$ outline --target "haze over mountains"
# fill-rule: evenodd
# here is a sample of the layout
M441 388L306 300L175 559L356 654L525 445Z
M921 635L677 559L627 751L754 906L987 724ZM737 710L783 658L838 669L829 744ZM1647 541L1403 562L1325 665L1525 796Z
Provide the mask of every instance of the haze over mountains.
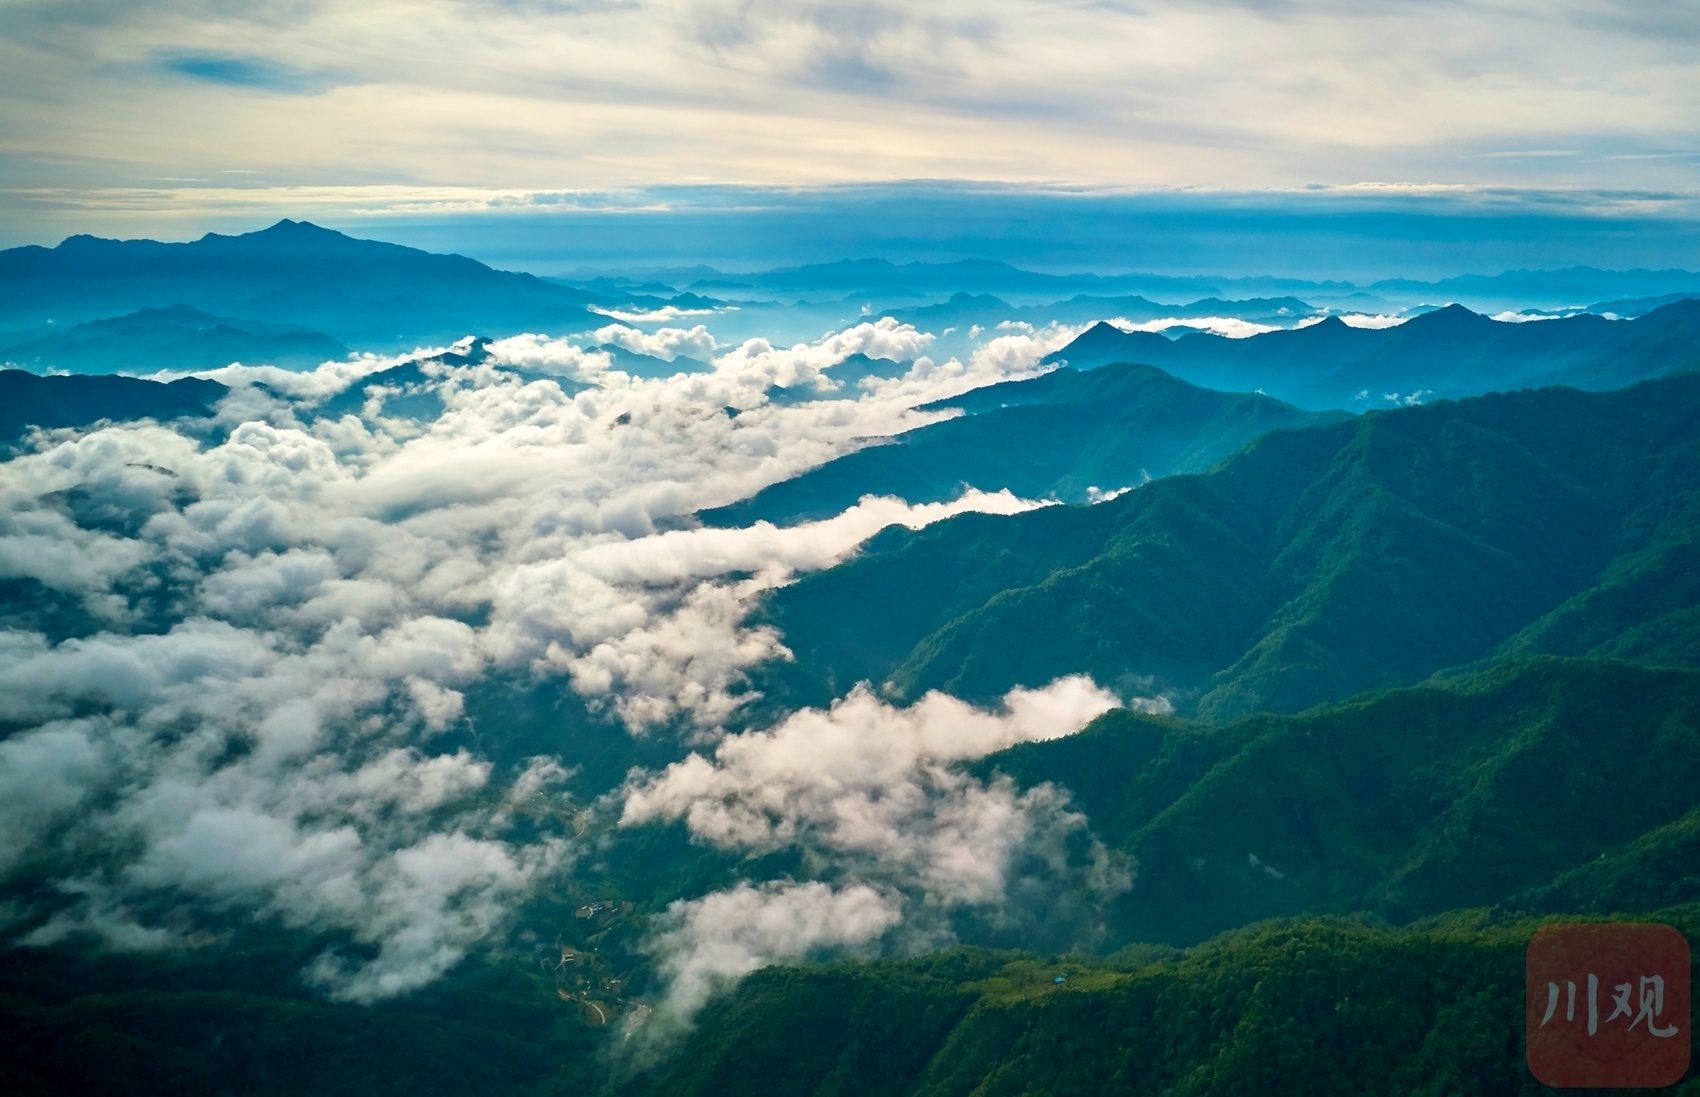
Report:
M0 361L39 373L55 371L88 374L144 374L167 370L210 370L236 362L277 365L287 368L310 368L322 362L346 357L350 350L335 339L318 331L288 330L286 325L217 317L187 305L177 304L159 308L148 308L114 318L91 320L60 331L56 324L48 334L29 333L17 342L0 341Z
M40 1092L591 1093L1537 1092L1516 1063L1524 1016L1519 951L1542 920L1626 916L1700 927L1700 309L1673 272L1509 274L1495 286L1596 287L1622 311L1511 323L1454 306L1373 314L1272 279L1239 296L1204 278L1160 304L1131 282L1029 274L993 264L911 266L858 262L720 278L720 272L595 274L571 286L284 222L262 233L169 245L90 241L0 254L16 328L0 379L0 935L1 1072Z
M965 411L967 415L897 436L889 445L875 445L768 488L745 501L699 515L711 524L744 525L760 519L785 524L831 517L865 495L895 495L913 502L936 502L955 497L968 487L1080 504L1169 474L1206 470L1254 438L1271 430L1343 419L1346 413L1309 413L1264 396L1199 390L1152 367L1116 364L1084 373L1065 367L1032 380L1002 382L930 405L929 409Z
M967 356L997 338L1038 328L1067 338L1068 329L1111 319L1180 335L1197 329L1239 336L1338 316L1385 325L1457 300L1479 310L1636 316L1700 292L1700 276L1681 270L1611 272L1586 268L1421 282L1391 280L1360 287L1346 282L1143 275L1052 275L989 262L895 264L868 259L731 275L705 267L550 278L491 269L471 259L356 238L287 219L263 231L176 243L73 236L55 248L23 247L0 252L0 361L37 371L130 372L208 369L234 361L301 368L354 350L393 353L473 335L551 334L712 321L723 347L757 336L786 344L886 314L933 335L932 356ZM1488 357L1463 364L1445 392L1475 392L1520 379L1518 363L1611 337L1577 327L1556 335L1475 332L1462 338ZM1345 406L1379 371L1360 367L1370 341L1349 342L1335 321L1297 347L1354 369L1265 390L1310 406ZM1184 351L1134 339L1123 352L1205 384L1252 389L1232 367L1247 355L1275 360L1285 351L1213 350L1195 341ZM610 351L634 369L663 376L641 338L627 336ZM1445 358L1460 332L1407 336L1426 345L1409 353ZM1408 380L1395 353L1381 364L1387 385ZM1514 361L1497 372L1478 369L1504 350ZM1103 361L1082 347L1077 366ZM1491 353L1479 345L1503 340Z
M551 329L592 320L583 306L600 298L527 275L493 270L470 259L353 238L303 222L284 220L266 230L234 237L211 234L183 244L73 236L54 248L26 247L0 252L0 325L24 330L51 323L58 327L183 304L218 315L298 325L368 349L400 348L427 341L451 341L467 333L493 329Z
M1364 299L1399 304L1462 301L1482 309L1577 309L1601 302L1674 293L1700 294L1700 274L1683 269L1611 271L1582 266L1559 270L1514 270L1495 275L1464 275L1440 280L1386 279L1360 285L1348 281L1269 277L1176 276L1145 273L1113 274L1054 274L1030 271L997 261L917 262L898 264L878 259L861 259L731 274L710 267L645 269L627 274L590 269L567 272L560 281L605 291L613 287L695 289L713 296L747 297L746 290L794 294L866 294L883 290L897 294L1004 295L1027 302L1060 294L1114 296L1137 294L1183 300L1285 296L1343 298L1359 293Z
M1101 322L1047 360L1086 368L1114 361L1138 361L1160 366L1196 384L1232 390L1256 389L1311 407L1366 407L1552 384L1602 390L1700 365L1700 300L1683 298L1653 309L1632 322L1613 321L1590 313L1519 323L1494 321L1457 305L1423 313L1393 328L1355 328L1332 316L1310 326L1234 340L1202 331L1171 339L1151 332L1125 331Z

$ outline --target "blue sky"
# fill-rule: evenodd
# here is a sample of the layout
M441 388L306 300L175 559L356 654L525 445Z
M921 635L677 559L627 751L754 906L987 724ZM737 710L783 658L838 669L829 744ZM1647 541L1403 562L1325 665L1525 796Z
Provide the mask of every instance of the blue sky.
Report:
M0 244L50 243L72 231L178 239L292 216L536 267L698 259L730 265L885 253L894 258L988 256L1056 268L1220 269L1232 259L1268 270L1344 273L1407 263L1427 273L1524 265L1690 265L1700 172L1700 7L1656 0L936 0L391 0L383 4L314 0L0 0Z

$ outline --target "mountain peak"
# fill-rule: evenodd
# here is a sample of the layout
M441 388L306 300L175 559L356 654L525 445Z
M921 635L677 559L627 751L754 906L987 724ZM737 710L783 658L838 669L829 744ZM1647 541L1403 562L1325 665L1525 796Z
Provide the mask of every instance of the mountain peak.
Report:
M1475 330L1482 325L1496 323L1491 318L1475 312L1460 304L1454 303L1413 317L1403 327L1410 330L1422 330L1430 333L1441 332L1461 332Z
M263 236L278 235L297 236L329 236L344 237L343 233L317 225L311 222L283 218L267 228L249 235Z

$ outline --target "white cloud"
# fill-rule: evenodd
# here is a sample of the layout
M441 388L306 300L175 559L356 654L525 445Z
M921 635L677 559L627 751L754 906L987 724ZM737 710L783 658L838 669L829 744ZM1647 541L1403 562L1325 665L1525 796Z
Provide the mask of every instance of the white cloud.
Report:
M588 351L565 339L557 339L542 335L526 333L494 341L487 348L491 360L499 364L515 364L577 380L591 380L612 367L612 356L604 351Z
M1163 332L1176 328L1205 331L1231 338L1239 339L1280 329L1278 325L1263 324L1232 317L1209 317L1163 318L1140 322L1134 322L1118 317L1106 322L1124 331Z
M1030 330L994 337L975 349L970 360L972 372L982 375L993 374L1008 377L1026 376L1039 370L1038 364L1043 357L1067 345L1091 325L1067 325L1053 322L1041 329L1032 329L1030 325L1020 325Z
M986 902L998 898L1009 850L1024 838L1020 809L1009 790L980 785L949 769L951 763L983 756L1003 747L1070 734L1118 702L1084 678L1067 678L1041 690L1014 690L1005 698L1004 713L987 713L945 694L930 693L909 708L894 708L862 686L827 711L803 710L770 731L748 732L721 740L711 760L699 753L629 787L624 797L623 826L661 818L683 818L695 836L720 845L766 851L799 842L860 856L903 870L936 895L955 901ZM949 801L950 818L941 824L938 812Z
M787 388L809 385L825 393L838 387L824 372L854 354L898 362L921 358L935 337L887 316L829 334L811 344L796 344L789 348L775 348L767 339L753 338L714 360L717 370L734 377L765 380L767 384Z
M67 813L79 806L92 790L104 762L85 722L63 721L44 725L0 742L0 833L9 837L43 833L62 821ZM0 874L10 870L15 863L40 850L26 843L9 841L0 846Z
M653 309L609 309L596 306L588 306L589 311L628 323L642 323L663 322L700 316L709 316L726 311L736 311L735 307L683 308L671 304Z
M671 361L680 356L706 361L711 357L718 344L705 325L699 324L689 329L663 327L650 334L624 325L609 325L591 332L590 338L596 343L616 345L630 351Z
M745 884L695 900L680 900L671 904L647 947L660 958L659 967L669 983L664 1008L654 1021L660 1037L670 1036L716 993L753 971L780 962L795 961L825 950L856 950L875 942L901 920L900 903L895 897L860 883L837 890L819 882L768 884L758 888Z
M1407 321L1410 317L1376 314L1378 315L1349 313L1340 316L1341 321L1350 327L1370 329L1383 329L1399 326ZM1298 326L1308 326L1305 322Z
M708 755L695 754L658 774L635 777L624 790L621 824L629 827L657 820L682 819L694 838L726 849L756 853L799 847L818 872L847 882L843 895L862 888L863 904L891 914L862 921L869 941L903 921L905 934L917 945L949 940L949 913L969 909L991 922L1042 918L1053 911L1062 895L1110 895L1129 886L1128 868L1092 839L1086 863L1070 863L1068 841L1084 833L1085 821L1050 784L1019 792L1006 777L980 781L954 765L1012 745L1072 734L1118 701L1083 677L1061 679L1041 690L1011 690L998 713L980 710L947 695L930 693L908 708L894 708L863 685L825 711L799 711L773 729L729 736ZM695 1008L718 981L770 962L716 933L669 929L651 941L672 981L667 998L680 1013ZM708 915L798 897L791 891L756 892L743 888L683 908L718 927L725 919ZM817 883L808 894L811 907L833 894ZM775 945L779 954L801 954L807 946ZM840 934L829 943L851 943Z

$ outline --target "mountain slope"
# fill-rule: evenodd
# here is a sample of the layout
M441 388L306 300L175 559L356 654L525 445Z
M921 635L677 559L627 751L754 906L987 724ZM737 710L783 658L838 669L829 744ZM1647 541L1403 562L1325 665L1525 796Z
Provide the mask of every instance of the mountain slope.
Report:
M1293 711L1369 689L1405 684L1503 650L1631 654L1636 644L1665 653L1689 650L1698 637L1693 582L1658 582L1680 568L1700 523L1700 376L1686 375L1601 395L1551 388L1371 414L1341 424L1267 434L1207 475L1168 477L1098 507L1052 508L1010 518L964 516L917 531L888 530L868 543L859 557L771 594L763 618L779 627L798 660L765 669L764 691L813 703L866 678L903 697L938 688L988 702L1009 688L1082 671L1129 694L1167 693L1178 706L1219 720L1263 709ZM1567 647L1546 619L1571 614Z
M1115 963L964 950L916 960L763 971L707 1012L684 1046L657 1068L629 1081L616 1092L655 1095L761 1094L765 1097L928 1097L1284 1095L1348 1094L1527 1095L1550 1093L1524 1067L1524 950L1538 922L1464 915L1432 926L1398 931L1369 920L1310 919L1259 925L1181 954ZM1694 907L1661 915L1692 935L1697 927Z
M1012 747L972 766L984 778L1002 772L1024 788L1046 782L1066 788L1099 834L1129 855L1135 877L1112 919L1107 943L1138 941L1109 956L1050 957L960 949L917 959L761 971L705 1010L684 1048L624 1085L624 1093L970 1094L1085 1093L1541 1093L1523 1066L1524 947L1541 923L1602 918L1663 921L1693 934L1699 914L1700 672L1551 658L1511 661L1479 673L1284 717L1259 716L1214 728L1113 710L1073 737Z
M1543 910L1614 910L1700 901L1693 869L1639 893L1621 888L1623 863L1649 863L1648 844L1670 853L1693 844L1691 814L1700 807L1700 671L1544 657L1511 661L1463 678L1366 696L1294 716L1259 715L1215 728L1112 711L1076 737L1017 747L979 762L977 769L1009 773L1025 786L1049 781L1069 789L1098 832L1139 864L1138 881L1116 912L1115 939L1190 943L1221 931L1276 915L1370 911L1400 923L1457 908L1512 902Z
M701 514L710 525L746 525L759 519L784 524L836 515L865 495L896 495L914 503L946 500L970 486L988 491L1007 489L1022 497L1084 502L1093 490L1107 492L1178 472L1203 471L1269 430L1337 421L1344 413L1310 413L1261 395L1214 392L1186 384L1152 367L1119 365L1083 373L1066 367L1037 378L988 386L932 407L961 409L965 416L902 434L889 444L872 446L770 487L745 501Z
M21 370L0 370L0 447L18 442L30 426L49 428L86 426L102 420L126 421L147 418L162 420L209 415L214 404L228 391L224 385L208 380L187 377L167 384L127 377L53 376L42 378Z
M1375 407L1412 398L1453 397L1559 382L1593 390L1616 387L1700 364L1700 301L1684 300L1657 309L1636 320L1613 321L1591 314L1527 323L1497 322L1456 305L1419 315L1398 326L1379 329L1350 327L1335 317L1306 327L1234 339L1198 332L1173 340L1148 332L1125 332L1100 323L1047 359L1087 369L1113 361L1136 361L1158 366L1196 384L1239 390L1257 389L1307 407Z
M234 315L318 330L360 348L409 347L421 342L451 341L471 332L556 331L567 325L592 327L600 320L583 308L601 298L525 274L497 271L471 259L354 238L306 223L283 220L267 229L238 236L207 235L193 242L118 241L73 235L55 248L23 247L0 252L0 323L27 327L55 320L62 324L183 303L216 315Z
M349 350L334 338L317 331L266 331L267 325L241 320L225 320L180 303L166 308L145 309L119 317L91 321L54 334L0 348L0 361L39 372L52 368L81 374L149 373L168 369L186 371L212 369L236 362L252 365L270 364L286 367L309 367L346 356Z

